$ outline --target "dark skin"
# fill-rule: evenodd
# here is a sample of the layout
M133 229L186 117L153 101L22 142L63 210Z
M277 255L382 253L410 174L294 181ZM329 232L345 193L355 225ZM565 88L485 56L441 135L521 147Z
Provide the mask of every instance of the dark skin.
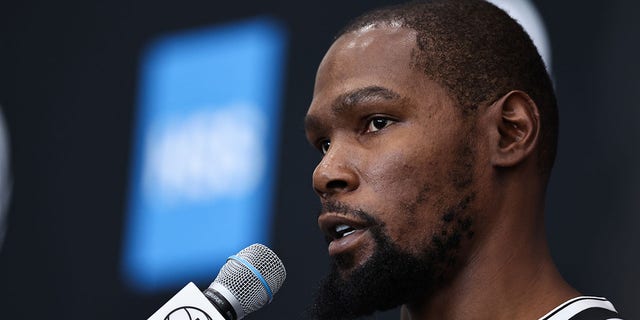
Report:
M511 91L496 101L478 107L474 114L465 116L445 89L414 67L411 59L415 44L415 32L405 28L382 26L363 29L343 35L329 49L318 70L313 99L306 118L307 139L325 154L313 174L313 185L322 202L334 201L375 214L375 218L385 224L385 234L404 252L417 254L432 243L434 235L444 234L449 230L443 218L447 208L453 207L473 194L464 214L473 219L473 233L464 237L456 253L456 264L442 285L417 301L407 301L403 308L403 319L537 319L561 303L579 294L562 279L550 256L545 237L543 215L546 178L540 176L536 161L540 127L537 107L525 92ZM363 264L377 248L366 222L344 214L328 212L318 217L319 226L331 240L328 250L332 257L347 253L354 261L340 270L341 277L348 277L352 269ZM466 146L473 151L473 161L469 171L469 181L454 181L455 172L460 170L460 154L454 151ZM335 229L342 225L347 225L355 230L346 237L337 236Z

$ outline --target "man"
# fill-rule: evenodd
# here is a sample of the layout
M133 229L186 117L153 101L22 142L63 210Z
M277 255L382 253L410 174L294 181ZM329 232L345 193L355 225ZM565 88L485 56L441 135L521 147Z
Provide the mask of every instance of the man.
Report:
M402 319L600 319L619 318L611 303L602 298L584 297L562 279L550 256L545 237L543 217L545 191L555 155L557 136L557 110L552 86L538 53L523 29L499 9L483 1L456 0L406 4L377 10L357 18L341 32L319 65L312 102L305 120L307 139L324 154L313 175L313 186L323 205L317 222L329 241L328 252L332 259L331 273L321 286L314 307L314 317L321 319L349 319L402 305Z

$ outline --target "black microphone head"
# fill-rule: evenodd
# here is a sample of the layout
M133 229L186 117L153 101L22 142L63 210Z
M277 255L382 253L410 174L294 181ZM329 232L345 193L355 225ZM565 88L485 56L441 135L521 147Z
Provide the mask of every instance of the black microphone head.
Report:
M237 319L240 319L250 313L255 311L271 301L274 295L281 287L286 277L286 271L282 262L275 253L265 246L261 244L254 244L242 250L236 255L230 257L222 268L214 281L209 288L213 289L217 291L227 298L237 313ZM232 297L228 296L230 293Z

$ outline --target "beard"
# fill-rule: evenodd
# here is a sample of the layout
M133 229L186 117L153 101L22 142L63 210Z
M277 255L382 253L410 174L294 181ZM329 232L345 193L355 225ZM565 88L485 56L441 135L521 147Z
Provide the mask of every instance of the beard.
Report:
M420 254L412 254L404 252L395 245L383 231L383 227L377 226L370 229L376 243L376 249L372 256L362 265L353 270L344 277L340 275L340 268L353 264L351 256L339 256L332 260L329 275L323 280L317 293L312 310L313 318L321 320L354 319L361 316L369 315L376 311L384 311L406 303L418 301L426 296L443 282L445 270L453 264L458 241L451 242L445 247L432 246Z

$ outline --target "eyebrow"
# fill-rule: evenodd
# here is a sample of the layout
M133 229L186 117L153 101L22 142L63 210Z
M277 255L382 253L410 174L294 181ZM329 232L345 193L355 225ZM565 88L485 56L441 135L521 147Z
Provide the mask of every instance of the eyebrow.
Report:
M347 112L355 106L378 101L388 101L401 100L402 98L400 94L390 89L378 86L370 86L366 87L360 88L339 95L332 103L330 107L332 115L338 115ZM305 130L308 130L321 127L321 121L312 115L307 115L305 118Z
M390 89L378 86L370 86L362 88L356 89L338 96L331 105L331 110L333 114L338 114L347 111L357 105L381 100L386 101L397 100L401 99L401 95Z

